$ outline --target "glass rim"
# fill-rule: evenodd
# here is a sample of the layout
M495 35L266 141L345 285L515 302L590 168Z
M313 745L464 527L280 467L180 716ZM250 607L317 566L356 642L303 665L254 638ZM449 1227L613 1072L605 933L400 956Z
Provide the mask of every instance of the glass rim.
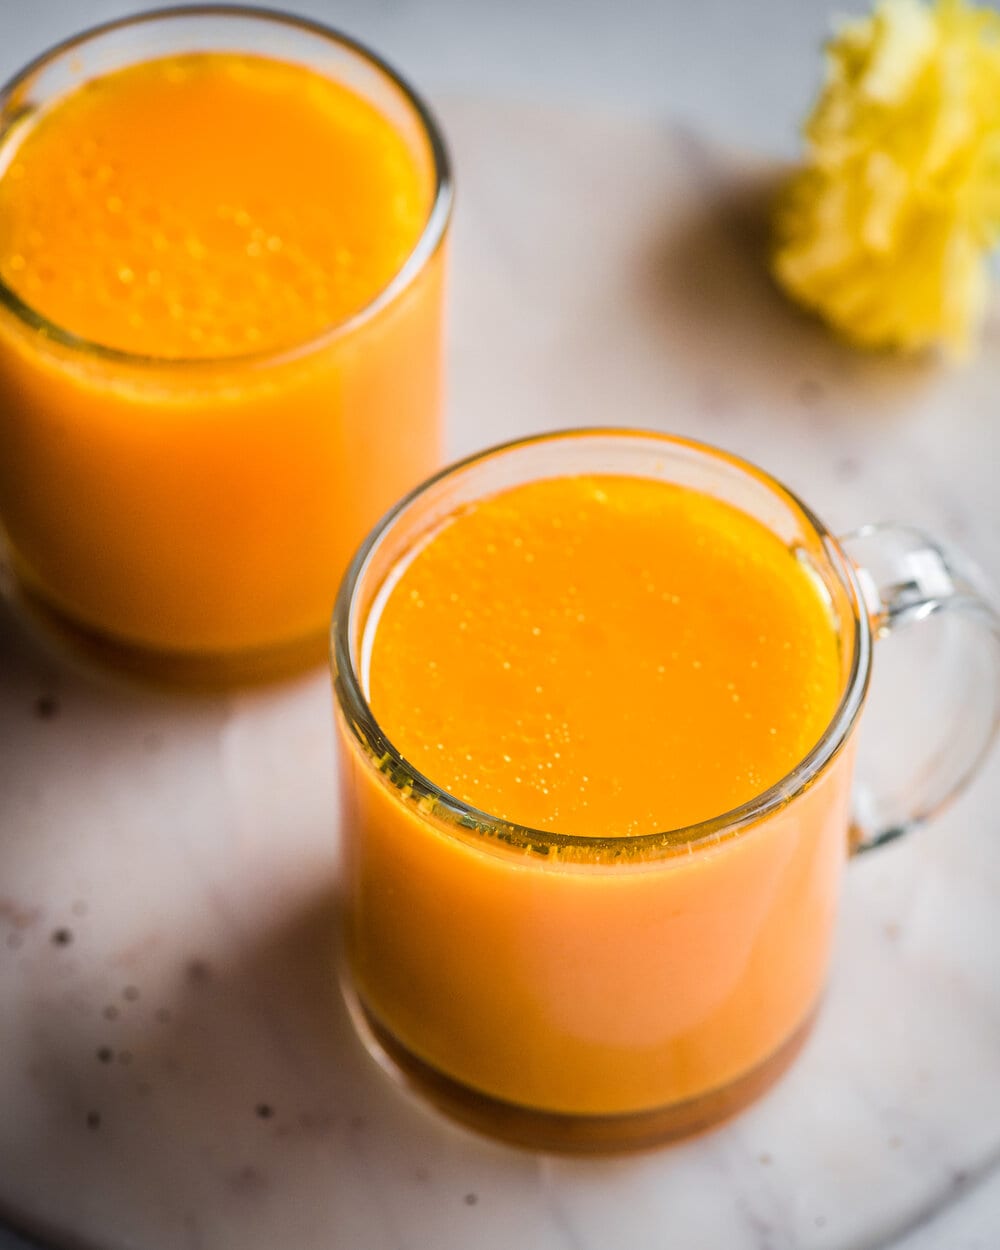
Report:
M812 784L840 752L859 717L869 683L873 639L863 591L856 569L834 536L803 501L775 477L748 460L704 442L677 435L636 428L595 426L545 432L500 443L451 463L409 492L380 519L356 552L341 581L331 623L330 642L335 694L352 736L368 754L390 763L394 775L404 776L410 796L431 802L434 815L458 826L465 836L491 837L519 848L543 854L574 849L597 851L616 859L642 851L666 854L692 850L739 833L783 807ZM695 823L654 833L616 836L567 833L537 829L501 818L454 797L410 763L377 722L364 691L351 646L357 608L357 591L374 557L407 511L433 487L489 460L533 445L591 438L658 441L668 446L683 447L707 458L723 461L759 482L802 514L848 593L855 625L851 664L839 702L820 738L795 766L765 790L733 809Z
M364 43L328 24L270 7L221 3L167 5L95 24L46 48L0 86L0 110L32 75L87 43L118 30L160 21L188 18L241 18L291 28L340 46L365 61L395 87L413 112L429 145L433 168L432 199L426 220L417 239L402 265L366 305L306 338L281 347L228 355L177 357L143 354L102 344L68 330L39 312L0 278L0 305L20 321L61 347L112 363L159 371L216 370L222 367L271 367L304 357L355 331L398 298L424 270L442 243L450 220L454 194L452 164L443 132L428 104L403 75Z

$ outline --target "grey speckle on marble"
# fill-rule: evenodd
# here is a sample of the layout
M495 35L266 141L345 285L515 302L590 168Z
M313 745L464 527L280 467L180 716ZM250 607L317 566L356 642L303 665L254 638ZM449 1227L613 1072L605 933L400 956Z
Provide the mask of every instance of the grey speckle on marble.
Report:
M531 1156L481 1141L426 1114L391 1087L360 1050L333 989L336 837L330 695L325 673L266 691L196 699L152 693L73 664L0 605L0 1208L84 1250L254 1250L288 1244L298 1250L609 1250L716 1250L994 1250L1000 1242L1000 983L994 958L1000 890L1000 774L995 766L935 825L849 867L835 963L821 1020L798 1063L768 1097L729 1125L688 1143L628 1158L580 1161ZM599 423L670 429L717 443L767 465L838 530L885 517L914 521L963 545L1000 584L996 483L1000 321L992 320L982 358L964 372L855 356L784 304L761 271L762 213L791 120L809 93L809 50L826 20L818 3L597 6L396 3L299 6L368 37L428 86L452 140L459 176L451 307L450 450L456 454L537 429ZM0 3L4 57L19 61L78 22L75 5ZM705 33L721 16L730 20L731 40ZM20 1241L0 1232L0 1250L23 1250ZM92 3L87 20L119 11Z

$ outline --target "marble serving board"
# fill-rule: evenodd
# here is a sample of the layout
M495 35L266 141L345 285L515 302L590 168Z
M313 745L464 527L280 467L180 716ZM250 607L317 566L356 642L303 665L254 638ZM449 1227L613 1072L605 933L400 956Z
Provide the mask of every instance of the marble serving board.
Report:
M158 1250L605 1250L873 1250L1000 1246L1000 1061L1000 777L995 753L979 781L932 826L849 866L835 962L821 1018L797 1065L764 1100L722 1128L681 1144L633 1156L580 1160L539 1156L489 1143L445 1122L393 1088L356 1042L336 989L337 838L331 696L324 671L262 690L203 697L156 691L79 664L6 605L0 606L0 1214L61 1247ZM1000 323L991 323L980 359L962 370L854 355L784 303L762 269L763 212L778 169L709 147L696 133L611 117L455 98L440 103L459 171L452 277L450 432L454 454L540 429L604 423L676 431L719 444L764 464L805 497L836 530L876 519L910 519L964 546L1000 584L997 488Z

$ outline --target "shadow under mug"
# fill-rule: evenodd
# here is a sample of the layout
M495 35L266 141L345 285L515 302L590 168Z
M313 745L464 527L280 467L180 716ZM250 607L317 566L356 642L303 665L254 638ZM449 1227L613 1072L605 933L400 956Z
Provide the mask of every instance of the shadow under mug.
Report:
M403 140L429 189L428 217L411 252L399 270L365 307L307 340L280 349L189 360L135 354L88 341L51 322L0 278L0 554L18 598L86 650L140 672L169 679L223 681L267 677L323 660L331 601L354 548L387 507L441 464L443 284L453 182L444 139L427 106L400 76L364 46L315 22L250 7L203 5L153 11L101 25L42 54L0 90L0 168L13 157L38 116L89 79L159 57L219 51L279 59L342 84L379 110Z
M542 436L490 450L447 469L407 497L381 521L357 554L341 587L332 629L332 662L338 713L346 943L345 993L363 1041L392 1075L451 1115L487 1133L538 1148L582 1151L633 1148L699 1130L742 1107L769 1086L790 1062L809 1030L824 983L846 853L878 845L924 819L960 789L983 759L1000 717L1000 621L951 554L913 529L877 526L837 540L789 490L755 467L718 450L679 438L621 430L588 430ZM787 776L740 808L694 826L636 838L598 838L538 831L498 820L455 799L409 766L371 714L362 673L362 646L388 577L427 535L463 505L521 483L549 477L597 473L655 478L713 495L756 517L797 554L825 589L843 660L840 705L820 740ZM874 642L931 636L933 619L958 627L946 641L945 703L899 772L900 712L888 701L895 745L868 781L855 765L859 718L868 691ZM637 743L656 768L656 742Z

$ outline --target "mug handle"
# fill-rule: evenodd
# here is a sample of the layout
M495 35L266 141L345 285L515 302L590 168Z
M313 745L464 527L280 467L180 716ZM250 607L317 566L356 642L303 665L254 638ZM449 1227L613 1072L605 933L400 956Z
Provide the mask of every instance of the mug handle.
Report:
M837 540L856 570L875 642L892 641L892 647L879 647L861 728L851 852L863 852L886 843L928 820L957 795L982 766L1000 723L1000 618L986 597L979 572L962 556L914 527L883 524L865 526Z

